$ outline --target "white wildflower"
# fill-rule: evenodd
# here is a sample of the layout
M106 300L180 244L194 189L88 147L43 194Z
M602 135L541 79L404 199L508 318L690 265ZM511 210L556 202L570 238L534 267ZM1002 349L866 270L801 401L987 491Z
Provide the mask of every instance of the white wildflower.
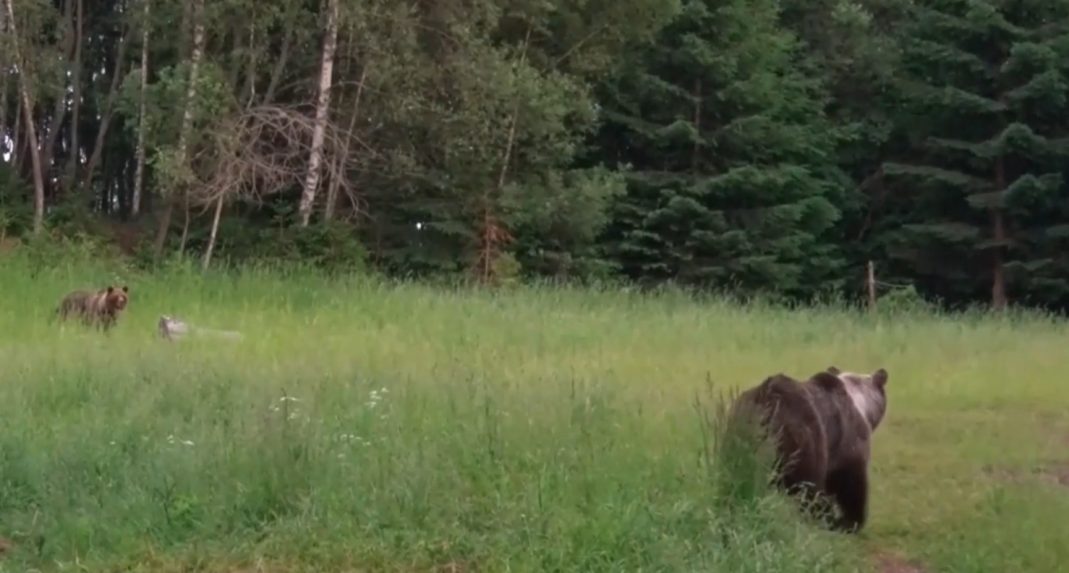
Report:
M385 394L388 393L388 389L384 387L379 390L374 390L374 389L369 392L368 399L365 405L370 409L376 408L383 399Z

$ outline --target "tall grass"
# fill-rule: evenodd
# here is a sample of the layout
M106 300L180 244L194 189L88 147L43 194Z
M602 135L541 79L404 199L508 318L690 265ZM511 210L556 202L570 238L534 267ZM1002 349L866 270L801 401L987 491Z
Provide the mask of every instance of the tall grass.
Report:
M485 292L266 270L203 275L177 269L148 275L78 263L35 266L11 257L0 266L0 534L17 546L0 571L61 570L76 564L91 570L232 570L258 564L270 571L374 570L591 571L863 571L868 544L899 548L952 570L1038 570L1069 558L1065 535L1041 527L1061 522L1067 505L1057 488L982 478L982 464L1022 466L1057 455L1056 436L1066 432L1065 326L1041 317L862 316L832 308L787 311L757 304L746 307L666 293L655 295L549 287ZM753 466L720 463L708 454L709 416L721 391L758 382L776 370L803 376L832 364L847 369L889 368L891 408L874 450L872 522L858 539L829 534L798 520L790 502L760 486L725 489L723 479L753 479ZM108 336L47 321L58 299L71 288L128 282L133 300L119 327ZM241 331L241 341L206 338L167 343L155 337L159 315L174 314L198 326ZM1007 527L1022 527L1060 547L1043 549ZM1004 546L982 554L995 530Z

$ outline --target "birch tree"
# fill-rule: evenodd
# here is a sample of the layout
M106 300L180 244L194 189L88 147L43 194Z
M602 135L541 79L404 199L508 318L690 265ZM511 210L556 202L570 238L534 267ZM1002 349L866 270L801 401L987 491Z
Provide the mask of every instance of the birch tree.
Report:
M144 169L146 157L146 95L148 87L148 61L149 43L151 0L143 0L142 40L140 66L139 115L138 121L136 151L136 162L134 186L131 203L131 214L135 217L139 215L142 198L144 177Z
M34 234L40 234L43 229L44 209L44 183L42 169L42 165L33 115L33 105L29 87L28 68L20 47L13 5L14 0L5 0L8 32L10 33L15 59L19 74L19 83L18 87L23 111L23 118L26 124L24 128L28 138L28 151L31 158L33 183L34 187L34 203L33 230Z
M318 97L316 105L315 124L307 172L299 205L300 226L307 227L309 223L320 177L323 143L329 109L334 55L337 40L339 5L339 0L327 0L327 28L324 40L320 73Z
M193 47L190 59L190 68L185 107L178 138L176 163L180 166L186 164L189 133L192 128L192 124L197 94L199 64L203 54L205 37L203 17L204 0L194 0L192 17L194 32ZM155 253L157 257L161 255L165 244L173 214L174 208L180 193L184 198L188 191L183 184L177 192L167 199L165 209L162 216L155 243Z
M80 161L79 129L82 94L82 48L84 41L84 23L85 17L83 0L77 0L74 18L74 51L71 77L73 98L71 108L70 147L67 168L67 184L73 186L77 176L77 171ZM116 60L116 75L121 68L121 60ZM100 131L106 133L106 127L101 127Z
M55 87L52 112L47 123L47 133L43 126L41 136L44 141L40 151L40 162L42 166L42 179L46 178L52 168L57 143L59 139L69 106L67 100L68 81L67 75L77 76L73 55L75 44L75 32L73 0L67 0L64 4L63 21L65 30L61 44L61 52L65 62L65 71Z

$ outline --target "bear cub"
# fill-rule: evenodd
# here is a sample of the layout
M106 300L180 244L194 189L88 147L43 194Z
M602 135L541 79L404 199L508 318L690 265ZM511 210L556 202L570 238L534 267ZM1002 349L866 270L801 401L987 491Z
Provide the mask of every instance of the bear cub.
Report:
M832 510L832 500L838 506L839 516L830 524L835 531L857 532L864 526L867 516L868 494L868 470L872 435L884 417L887 407L886 386L889 374L882 368L870 374L847 373L832 367L801 382L781 373L771 376L758 385L740 394L736 402L736 412L756 413L757 421L775 446L777 469L777 486L803 501L811 512L823 514Z

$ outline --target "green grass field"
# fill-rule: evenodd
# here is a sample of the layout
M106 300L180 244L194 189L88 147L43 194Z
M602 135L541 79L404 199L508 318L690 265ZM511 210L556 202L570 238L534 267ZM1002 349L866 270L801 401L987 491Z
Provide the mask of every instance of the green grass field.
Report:
M678 294L647 295L546 288L482 292L256 272L233 276L170 272L156 275L116 274L81 265L38 269L12 258L0 260L0 535L14 546L0 558L0 571L651 571L802 572L880 570L878 556L896 555L925 571L1058 571L1069 565L1069 327L1044 318L898 315L872 317L835 309L793 310L695 301ZM750 385L779 370L802 378L831 364L854 370L889 369L889 411L875 438L870 525L854 538L823 532L796 519L791 505L774 493L724 495L725 472L705 454L703 416L719 392ZM70 289L119 280L132 286L131 307L110 337L47 322L58 299ZM243 341L200 339L168 344L156 337L156 320L167 312L200 326L242 331Z

